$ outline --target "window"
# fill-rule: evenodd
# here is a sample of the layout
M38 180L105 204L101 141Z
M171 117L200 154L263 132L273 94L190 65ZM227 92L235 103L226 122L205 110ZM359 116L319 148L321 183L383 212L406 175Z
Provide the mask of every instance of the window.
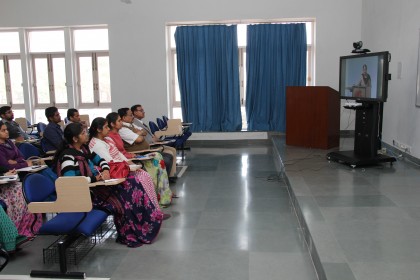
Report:
M22 72L20 55L19 34L17 31L10 31L6 32L0 32L0 106L8 105L13 107L15 109L24 109L24 98L22 84Z
M107 29L76 29L74 32L74 42L76 55L77 75L77 89L80 108L85 108L94 106L99 108L110 107L111 100L110 83L110 78L108 44L108 33Z
M32 91L34 98L33 106L36 114L36 119L45 121L44 111L46 107L54 106L61 109L68 108L68 100L66 82L65 51L65 38L63 28L56 30L37 30L28 32L28 42L31 61L30 67L32 76Z
M16 116L24 117L35 122L46 122L44 111L48 106L55 106L64 114L70 107L82 108L88 112L91 117L103 112L111 112L111 100L108 42L108 31L105 26L78 28L74 27L11 30L0 30L0 105L12 104ZM21 57L28 57L28 62L22 62ZM32 112L32 116L24 116L27 111ZM24 48L20 46L27 46L28 50L26 54ZM24 38L25 42L19 38Z
M36 95L35 102L37 108L44 107L48 107L52 105L58 107L67 107L68 103L66 83L65 62L64 54L49 54L47 55L33 55L32 58L33 90L35 97Z
M176 50L174 35L177 25L168 25L168 36L169 48L168 63L170 71L169 72L169 97L171 111L170 113L172 118L178 118L182 119L180 96L177 73ZM240 97L241 103L242 124L243 122L242 128L246 130L247 124L245 110L246 86L246 45L247 23L237 23L238 42L239 62ZM307 39L307 85L309 86L314 85L314 62L315 58L314 53L314 45L313 41L314 35L314 20L305 21L306 25ZM210 24L233 24L232 22L226 23L221 22L213 23L207 23ZM254 25L256 22L252 22Z

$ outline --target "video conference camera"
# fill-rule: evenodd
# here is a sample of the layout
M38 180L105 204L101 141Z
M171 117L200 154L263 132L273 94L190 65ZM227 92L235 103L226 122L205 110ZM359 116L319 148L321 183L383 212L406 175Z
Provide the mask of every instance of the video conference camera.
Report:
M370 52L370 50L368 49L362 49L363 43L362 41L357 41L359 42L354 42L353 44L354 50L352 50L352 53L363 54Z

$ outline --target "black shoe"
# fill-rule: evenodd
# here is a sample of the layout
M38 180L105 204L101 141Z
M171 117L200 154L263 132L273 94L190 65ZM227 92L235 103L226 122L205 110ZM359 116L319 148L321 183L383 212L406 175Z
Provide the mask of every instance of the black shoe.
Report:
M169 183L176 183L177 179L177 177L169 177Z
M172 217L170 216L172 215L164 213L163 216L163 220L166 220Z

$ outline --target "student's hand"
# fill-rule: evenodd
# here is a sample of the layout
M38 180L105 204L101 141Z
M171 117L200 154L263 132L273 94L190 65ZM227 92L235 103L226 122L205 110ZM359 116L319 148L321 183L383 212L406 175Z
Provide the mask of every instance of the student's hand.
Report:
M17 136L19 137L15 138L15 142L24 142L24 140L25 140L23 136Z
M13 160L8 160L8 163L11 164L17 164L17 161Z
M28 165L29 166L33 166L33 164L32 160L28 160L26 161Z
M16 175L17 173L17 172L14 168L13 170L9 170L9 171L4 174L6 175Z
M95 176L97 182L98 181L103 181L102 175L100 174L99 174Z
M152 138L153 140L153 142L161 142L161 141L158 137L157 138L154 134Z
M144 137L140 135L139 135L135 141L135 143L140 143L144 141Z
M107 180L111 179L109 170L103 170L102 173L102 178L103 180Z

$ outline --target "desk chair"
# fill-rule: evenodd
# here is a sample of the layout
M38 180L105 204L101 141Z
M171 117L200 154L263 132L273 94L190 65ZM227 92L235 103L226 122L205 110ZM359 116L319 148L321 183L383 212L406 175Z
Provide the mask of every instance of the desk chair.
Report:
M66 177L59 177L54 184L49 178L37 173L33 173L26 176L23 181L22 185L24 196L28 204L28 208L31 213L59 213L51 219L45 222L41 227L38 234L47 235L60 235L64 237L58 243L58 251L60 267L60 271L45 271L31 270L30 277L55 278L85 279L87 275L83 272L67 272L66 249L70 247L81 235L87 236L91 236L108 217L108 213L101 210L92 209L92 205L88 181L84 176ZM56 191L57 197L56 201L47 201Z
M29 143L25 143L23 142L18 145L18 148L23 155L26 160L30 158L31 157L40 157L41 155L41 153L39 149L33 145Z
M21 127L23 131L27 132L28 128L28 122L26 118L16 118L14 119L16 123L18 123L20 127Z
M40 138L41 137L42 137L47 125L45 123L41 122L40 121L37 125L37 130Z
M79 115L80 119L80 120L85 122L88 128L90 127L90 119L89 115L85 114L81 114L83 115Z

